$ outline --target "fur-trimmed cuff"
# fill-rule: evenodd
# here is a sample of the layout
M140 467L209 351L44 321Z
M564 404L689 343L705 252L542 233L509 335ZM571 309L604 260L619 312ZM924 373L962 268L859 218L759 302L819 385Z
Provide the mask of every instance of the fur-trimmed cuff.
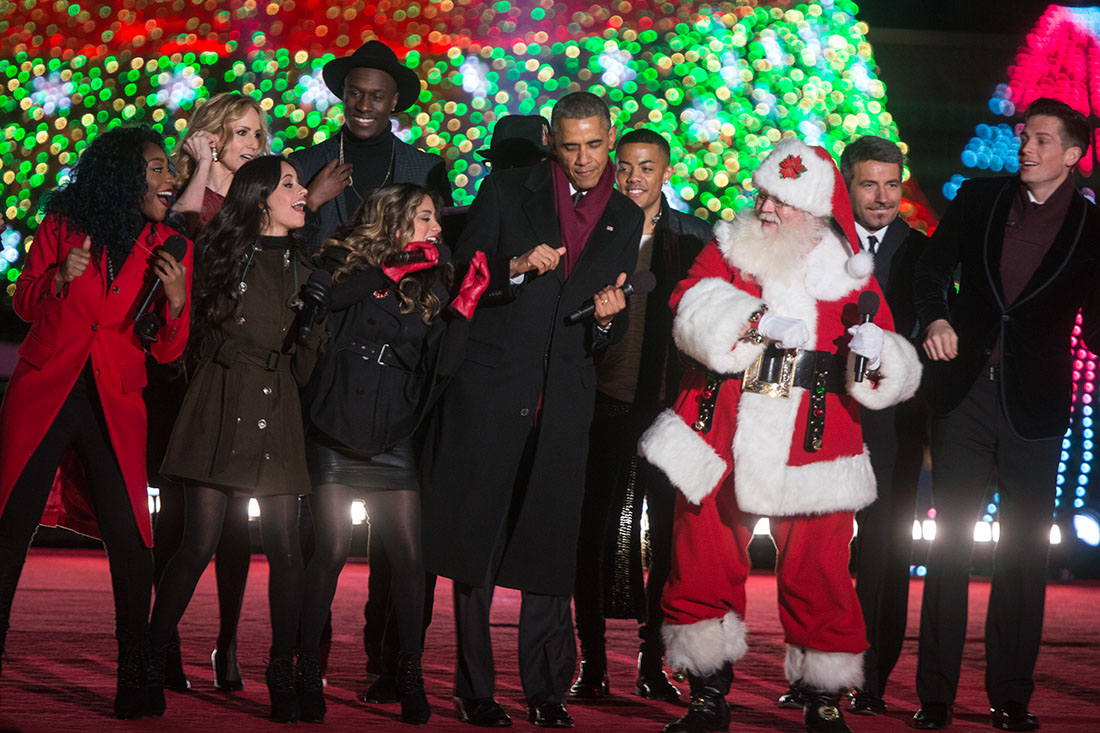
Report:
M864 683L863 662L863 653L839 652L825 652L807 648L788 645L784 669L787 680L792 683L799 681L812 690L833 693L853 688L862 688Z
M662 634L665 645L667 662L670 667L699 676L705 676L714 673L727 663L735 663L747 652L746 629L742 621L735 612L731 611L721 618L709 619L686 625L663 623Z
M854 382L856 354L849 354L846 377L847 390L855 400L865 407L876 410L883 409L909 399L913 396L919 386L922 372L922 365L913 346L904 338L890 331L883 331L884 340L878 379L865 378L862 382Z
M728 470L726 463L699 434L694 431L673 410L665 409L642 436L638 446L640 454L666 474L671 483L681 491L689 502L697 505L713 491Z
M684 293L679 303L673 325L674 340L680 350L716 372L730 374L742 371L755 362L765 348L762 344L743 343L739 340L752 314L763 306L761 299L740 290L721 278L707 278L699 281Z

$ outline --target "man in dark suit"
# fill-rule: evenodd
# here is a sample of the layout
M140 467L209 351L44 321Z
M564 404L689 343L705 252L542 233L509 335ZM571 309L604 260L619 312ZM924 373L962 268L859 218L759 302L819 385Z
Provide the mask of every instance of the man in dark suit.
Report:
M637 457L637 442L645 430L676 395L682 371L672 336L672 314L667 304L674 286L683 278L702 247L714 237L707 222L671 208L661 190L672 174L670 145L658 132L639 128L620 138L615 151L617 188L642 209L645 221L636 270L653 272L657 287L649 294L637 293L628 298L629 329L621 340L601 353L597 363L596 417L592 424L574 597L576 628L581 647L581 674L569 692L573 698L599 698L609 693L604 617L645 619L639 630L641 641L635 692L644 697L676 702L680 696L663 671L661 591L670 569L672 523L675 494L665 475ZM644 499L649 513L650 570L643 589L640 544L641 507Z
M442 156L421 151L397 139L391 130L391 116L410 107L420 94L420 83L416 73L402 64L391 49L380 41L372 39L349 56L333 59L322 68L322 75L326 85L343 103L345 122L339 134L315 145L295 151L289 158L300 167L302 180L308 181L306 233L311 250L316 251L324 240L349 219L370 191L390 183L414 183L435 190L448 206L452 201L451 190Z
M856 589L864 615L870 647L864 654L864 684L852 700L852 713L877 715L885 712L884 694L886 682L900 655L907 619L911 553L916 494L923 457L925 417L919 396L882 410L861 409L863 438L869 449L877 487L877 498L871 505L857 513L858 532L855 542ZM918 329L913 299L912 282L917 259L927 243L927 236L910 228L898 215L902 192L903 156L895 142L867 135L845 146L839 166L848 189L861 248L874 256L874 272L892 314L896 332L910 339L915 347Z
M1034 689L1033 670L1041 639L1048 550L1061 441L1070 417L1072 358L1068 343L1079 308L1084 312L1083 338L1093 349L1100 345L1100 213L1074 188L1073 171L1089 145L1089 128L1083 116L1062 102L1038 98L1028 107L1020 137L1018 176L966 181L946 213L919 262L914 286L919 320L925 331L923 347L930 360L926 385L934 417L932 432L933 492L938 536L930 546L922 606L917 684L921 707L912 722L918 729L944 729L950 725L966 630L968 577L975 521L992 473L996 472L1000 523L986 624L986 685L993 727L1008 730L1035 730L1040 722L1026 710ZM958 295L948 302L955 267L962 264Z
M476 725L508 725L511 720L495 700L489 610L495 584L523 590L519 635L520 672L531 721L543 727L572 727L563 703L576 660L570 609L589 426L593 415L596 379L593 353L626 327L625 298L619 287L634 268L642 227L642 211L614 189L609 154L615 136L605 102L591 94L582 92L567 95L554 106L551 123L553 158L531 167L492 172L482 183L454 256L466 260L479 248L488 256L492 281L471 324L466 360L451 380L428 425L423 453L423 527L425 566L431 571L454 580L457 651L455 695L463 720ZM566 315L589 302L596 306L593 316L573 322Z

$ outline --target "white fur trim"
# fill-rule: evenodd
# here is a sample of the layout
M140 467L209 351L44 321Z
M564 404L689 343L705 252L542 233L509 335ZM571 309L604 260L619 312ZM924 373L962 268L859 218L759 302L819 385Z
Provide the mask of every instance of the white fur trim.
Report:
M672 410L664 410L639 440L639 453L667 475L671 483L681 491L689 502L697 505L713 491L727 471L727 464L706 442Z
M873 256L869 253L865 251L861 251L850 257L847 262L846 269L849 275L856 279L863 279L868 277L873 271L874 263Z
M863 665L863 653L833 652L825 652L812 649L788 645L784 668L787 680L792 683L800 681L807 687L813 690L829 693L837 693L853 688L862 688L864 682Z
M880 370L882 377L876 382L866 378L861 382L854 382L855 353L849 355L846 378L847 390L860 404L869 409L879 410L909 399L913 396L919 386L922 372L922 366L915 349L906 339L893 332L885 331Z
M832 163L819 157L808 145L794 137L788 137L776 144L773 150L760 164L752 175L753 185L779 198L785 203L819 217L831 216L835 173ZM805 169L797 178L783 177L779 165L791 155L798 157Z
M679 349L716 372L731 373L742 371L757 360L764 349L763 345L743 343L739 340L751 314L761 306L762 300L741 290L721 278L707 278L699 281L683 294L673 324L673 337Z
M747 631L742 621L735 612L730 611L724 617L704 620L692 624L680 625L666 623L662 625L662 635L665 643L667 664L671 667L699 676L705 676L720 670L725 663L737 663L747 651Z
M852 258L846 244L831 231L827 231L820 242L807 256L807 267L805 277L805 287L810 294L821 301L831 301L838 300L852 292L865 286L869 280L873 265L864 271L852 272L849 268Z

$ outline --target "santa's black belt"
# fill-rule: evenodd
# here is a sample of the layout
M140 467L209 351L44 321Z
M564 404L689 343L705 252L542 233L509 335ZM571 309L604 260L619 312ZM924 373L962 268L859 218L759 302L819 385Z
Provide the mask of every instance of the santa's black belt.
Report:
M782 349L770 344L756 362L743 372L734 374L717 374L708 372L708 382L700 398L699 416L693 428L701 433L709 432L720 387L726 379L738 378L742 379L742 392L777 398L789 398L794 387L802 387L810 393L804 448L811 452L821 450L825 415L826 392L843 393L845 389L845 363L839 356L831 352L799 349Z

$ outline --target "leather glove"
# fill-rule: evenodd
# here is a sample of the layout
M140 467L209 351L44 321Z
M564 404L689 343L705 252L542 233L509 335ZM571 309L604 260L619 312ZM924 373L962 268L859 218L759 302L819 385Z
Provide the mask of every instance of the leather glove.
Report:
M873 323L869 322L850 327L847 332L852 335L849 345L850 351L858 355L866 358L868 371L876 371L880 366L880 361L884 340L883 330Z
M488 287L490 278L489 268L485 254L480 250L475 252L461 284L458 295L454 299L451 304L452 309L467 319L471 319L481 296Z
M302 309L301 320L299 325L298 340L303 343L308 343L313 326L321 322L327 314L332 281L332 275L326 269L317 269L311 274L309 279L301 286L300 297L302 301Z
M382 268L384 275L395 283L399 283L402 278L413 272L430 268L436 265L439 260L439 254L434 244L427 242L410 242L401 253L390 257ZM407 260L403 262L397 261L403 259L402 255L407 255Z
M806 345L809 341L809 334L807 326L801 319L778 316L768 312L762 316L757 326L757 331L763 336L779 343L780 347L785 349L800 348Z

